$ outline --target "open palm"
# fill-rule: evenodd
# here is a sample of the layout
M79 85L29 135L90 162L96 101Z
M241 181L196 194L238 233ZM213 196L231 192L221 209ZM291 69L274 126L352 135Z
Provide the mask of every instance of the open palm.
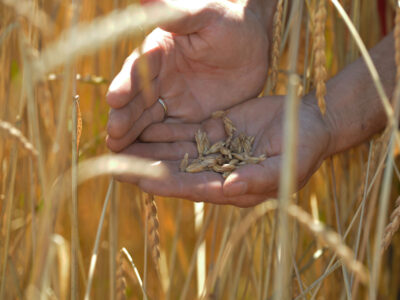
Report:
M123 152L160 160L168 167L170 175L161 181L133 178L120 178L121 180L137 183L144 190L158 195L180 197L198 201L206 201L215 203L232 204L239 206L249 206L254 205L276 194L279 186L279 176L282 158L283 125L284 111L284 97L278 97L257 98L238 105L229 110L228 116L235 124L239 132L255 136L253 149L254 155L267 154L267 159L258 164L240 166L224 181L221 175L213 172L191 173L179 172L179 166L180 160L186 152L192 157L197 157L197 149L194 140L194 134L199 128L206 131L211 141L214 142L225 138L224 128L220 120L209 119L199 124L173 124L163 123L155 124L146 129L141 137L142 141L150 142L157 141L157 143L146 143L136 142ZM316 105L312 103L304 102L300 105L299 118L297 156L298 160L298 170L296 177L298 188L302 187L323 161L330 153L330 132Z
M148 125L163 120L164 114L163 107L156 101L160 97L164 100L168 108L168 122L199 122L209 117L213 111L228 108L247 99L255 97L261 90L267 74L268 52L268 38L261 22L250 10L246 9L240 4L222 0L209 2L197 1L199 6L193 7L195 1L188 1L177 4L176 9L187 11L191 16L167 25L161 29L156 29L146 38L143 48L143 56L137 50L128 58L120 73L111 84L107 100L112 109L110 115L108 127L109 137L107 143L111 150L120 151L133 142ZM147 67L145 79L141 70L141 62ZM144 82L149 81L147 88Z

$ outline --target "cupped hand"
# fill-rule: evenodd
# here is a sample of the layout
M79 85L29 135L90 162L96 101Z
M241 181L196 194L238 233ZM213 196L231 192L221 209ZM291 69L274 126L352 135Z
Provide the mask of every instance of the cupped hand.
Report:
M193 158L197 157L197 150L194 138L195 133L199 128L206 132L212 143L226 138L221 120L209 119L199 124L178 124L160 123L152 125L146 129L140 137L141 141L133 144L122 152L160 160L169 170L170 175L162 180L153 180L129 177L119 178L121 180L136 183L145 191L158 195L190 199L196 201L203 201L221 204L231 204L242 207L254 205L263 201L269 197L275 197L278 191L282 154L284 107L285 98L281 96L274 96L249 100L230 109L227 115L237 127L237 132L241 132L255 137L253 152L255 156L266 154L267 159L258 164L239 166L225 181L220 174L212 172L188 173L179 171L180 161L186 152ZM329 127L326 120L322 118L317 106L313 103L304 101L300 104L299 115L297 157L298 165L296 177L297 187L301 188L318 168L322 162L331 153L331 136Z
M269 41L267 31L259 18L249 9L240 4L224 0L200 1L176 0L168 2L168 6L185 13L185 17L155 30L145 39L142 56L137 49L128 57L120 72L115 78L109 88L107 100L112 109L109 116L107 145L113 152L118 152L134 142L137 137L149 124L159 122L164 119L163 107L156 101L159 97L164 100L168 109L167 122L200 122L209 117L213 111L227 108L258 95L262 89L267 74Z

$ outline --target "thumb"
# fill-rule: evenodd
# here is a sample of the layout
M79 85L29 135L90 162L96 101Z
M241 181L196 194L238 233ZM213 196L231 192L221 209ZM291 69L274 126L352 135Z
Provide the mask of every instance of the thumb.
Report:
M246 194L254 194L270 196L275 196L279 186L280 163L281 161L280 156L273 156L258 164L252 164L241 166L229 175L225 181L223 187L224 196L230 197L243 195Z
M171 0L141 0L141 3L145 5L148 3L156 3L165 4L168 8L176 11L177 13L182 14L182 18L172 21L160 26L163 30L180 35L185 35L195 33L203 29L213 21L224 15L224 9L223 7L212 2L204 1Z

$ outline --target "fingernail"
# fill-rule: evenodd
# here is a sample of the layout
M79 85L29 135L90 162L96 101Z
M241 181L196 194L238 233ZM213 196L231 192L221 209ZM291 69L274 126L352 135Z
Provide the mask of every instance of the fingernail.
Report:
M226 188L224 188L224 195L229 197L236 196L244 195L246 193L247 189L247 183L245 182L236 182L231 184Z

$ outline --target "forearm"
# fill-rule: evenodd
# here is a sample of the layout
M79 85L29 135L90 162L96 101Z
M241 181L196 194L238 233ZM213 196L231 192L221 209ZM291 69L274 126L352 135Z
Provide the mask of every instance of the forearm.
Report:
M329 150L328 156L340 152L357 145L370 138L375 134L379 132L385 127L387 120L383 106L371 76L362 58L361 58L348 66L336 76L328 81L327 86L327 94L326 99L327 111L325 119L331 132L331 146ZM390 99L393 93L395 82L396 65L394 58L394 50L393 35L390 34L371 50L370 54L377 69L386 93ZM307 101L314 101L313 95L309 95Z

